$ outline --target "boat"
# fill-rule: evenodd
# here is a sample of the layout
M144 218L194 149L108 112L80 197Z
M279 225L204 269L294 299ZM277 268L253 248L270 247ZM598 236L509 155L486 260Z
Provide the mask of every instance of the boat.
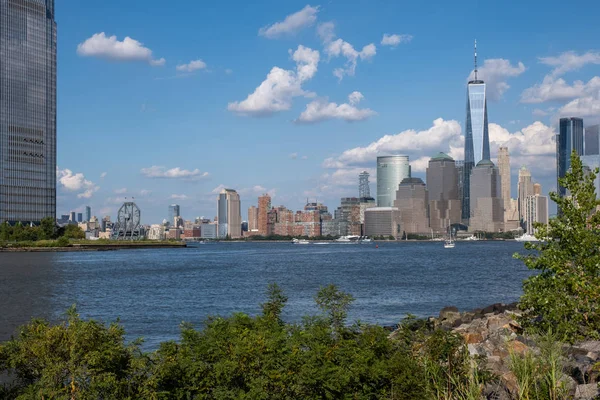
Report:
M455 246L455 242L451 239L447 240L446 240L444 244L444 248L454 248Z
M312 244L316 245L327 245L331 243L328 242L317 242Z
M463 240L470 241L476 241L480 240L479 238L473 235L471 236L466 238Z
M292 241L293 244L298 244L302 245L309 244L311 243L307 240L305 239L298 239L294 238Z
M336 239L336 242L342 242L346 243L351 242L359 242L360 236L352 235L348 236L341 236L340 238Z
M359 240L361 244L362 243L371 243L372 241L372 239L366 236L364 237Z
M523 234L522 236L515 238L515 241L522 242L539 242L539 238L538 240L535 236L528 234Z

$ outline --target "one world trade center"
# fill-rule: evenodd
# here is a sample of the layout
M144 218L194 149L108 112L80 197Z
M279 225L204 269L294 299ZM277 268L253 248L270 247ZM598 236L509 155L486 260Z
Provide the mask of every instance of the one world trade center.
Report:
M477 47L475 42L475 50L474 55L475 59L474 78L468 82L467 91L466 116L465 133L463 191L462 217L464 222L468 222L470 215L470 181L472 169L482 160L490 160L490 150L488 124L486 92L486 86L483 80L478 79L477 58Z

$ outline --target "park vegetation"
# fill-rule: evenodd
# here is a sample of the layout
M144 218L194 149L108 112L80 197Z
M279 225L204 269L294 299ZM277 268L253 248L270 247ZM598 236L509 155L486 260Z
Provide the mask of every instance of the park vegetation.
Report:
M65 247L69 245L70 240L85 239L85 233L76 225L67 225L63 227L58 227L52 217L43 219L39 225L25 225L18 223L11 225L7 222L0 224L0 248L11 247Z

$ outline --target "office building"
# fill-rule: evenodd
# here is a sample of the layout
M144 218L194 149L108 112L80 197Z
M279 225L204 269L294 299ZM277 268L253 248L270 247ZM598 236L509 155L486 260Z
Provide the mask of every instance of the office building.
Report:
M489 160L481 160L472 171L470 188L471 208L469 230L475 232L479 231L488 232L499 232L504 230L504 203L501 197L501 180L498 168Z
M263 236L266 236L270 234L268 231L268 218L267 214L271 209L271 198L268 194L264 194L258 198L258 217L257 215L258 222L258 233Z
M76 212L72 211L71 213L70 211L70 216L69 221L74 223L77 222Z
M218 234L218 227L217 223L203 223L200 225L201 237L203 239L217 239L218 237L217 232Z
M85 208L85 220L86 222L90 222L92 218L91 211L91 207L87 206Z
M255 206L251 206L248 210L248 231L251 232L258 232L258 208Z
M369 180L370 174L366 171L364 171L359 174L359 197L362 198L369 198L371 197L370 190L370 184Z
M533 184L533 194L536 195L542 195L542 185L538 183L534 183L536 184Z
M362 197L364 198L360 198L359 208L360 216L359 214L360 223L364 225L365 222L364 217L364 213L367 209L376 207L376 201L374 198L370 197ZM364 232L364 227L363 229L363 234Z
M527 208L525 203L527 197L534 194L533 188L533 184L531 174L529 170L524 166L519 170L518 181L518 191L519 211L519 215L520 221L525 222L527 218L526 215Z
M173 224L175 219L175 218L180 217L180 206L176 204L170 204L168 208L168 216L169 214L168 220L169 224Z
M430 233L428 213L428 192L425 183L419 178L406 178L401 182L396 193L396 198L393 206L400 212L400 232L406 234L425 234Z
M516 202L511 196L511 180L510 157L508 147L504 146L500 146L498 153L498 162L497 164L501 181L501 195L504 205L504 217L505 229L506 231L519 229L520 223L518 204L518 199Z
M584 149L584 153L587 157L587 155L600 155L600 125L593 125L585 128Z
M398 240L400 233L400 213L398 209L394 207L376 207L365 210L365 235L371 237L377 237L382 236L389 237L391 236Z
M166 235L164 226L161 224L153 224L155 225L151 225L147 236L148 240L164 240L166 239Z
M483 80L478 79L477 58L477 48L475 43L475 58L474 79L468 82L467 89L467 95L465 133L465 145L464 149L465 159L463 174L463 191L462 214L464 220L468 220L472 208L470 204L470 183L471 173L474 167L482 160L490 160L490 152L487 108L486 85Z
M525 204L527 209L526 214L527 217L526 222L526 232L533 235L535 232L535 228L534 224L537 223L547 224L549 219L548 216L548 198L544 196L538 195L531 195L526 198Z
M82 213L78 213L77 216L77 221L78 223L82 223L83 221L83 215Z
M0 222L38 223L45 217L56 218L56 118L57 32L53 0L35 1L0 0Z
M219 195L218 200L218 238L224 238L228 237L233 239L240 238L242 234L241 225L242 225L241 210L241 206L239 194L234 189L223 189Z
M583 120L580 118L561 118L559 122L559 131L556 142L557 170L557 180L558 194L562 197L566 195L566 189L559 184L558 180L564 177L566 173L571 167L570 157L573 151L580 156L584 155L584 137Z
M377 157L377 203L378 207L389 207L393 206L396 192L401 182L405 179L410 177L411 173L408 156L400 155L395 155L391 156L385 156Z
M335 212L335 218L338 224L339 232L339 236L354 235L362 235L361 210L361 199L354 197L348 197L346 198L342 198L340 207Z
M590 172L600 168L600 155L585 155L580 157L585 169L586 167ZM600 197L600 173L596 175L594 183L597 198Z
M460 223L462 218L461 205L459 197L459 176L455 161L449 155L440 152L438 155L430 159L426 173L426 179L428 192L429 208L429 223L430 227L433 232L446 232L450 225Z

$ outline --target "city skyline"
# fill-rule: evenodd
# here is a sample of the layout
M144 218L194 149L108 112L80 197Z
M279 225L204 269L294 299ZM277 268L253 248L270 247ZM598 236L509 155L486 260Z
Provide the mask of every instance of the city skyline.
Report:
M494 30L502 22L518 23L522 17L517 2L503 10L494 5L476 5L472 11L482 16L473 27L450 32L440 44L439 35L429 33L443 28L441 17L412 6L402 10L395 4L385 11L361 1L346 5L293 3L256 5L250 12L231 12L230 21L244 21L236 31L245 38L236 44L221 29L223 4L212 10L190 2L190 13L178 11L164 23L178 22L176 29L150 30L162 17L150 8L147 18L133 17L131 5L108 1L93 14L74 1L66 1L57 8L59 30L59 184L58 215L71 209L81 212L88 203L97 215L114 215L124 197L133 197L143 211L145 224L164 220L166 204L180 202L184 217L213 216L216 195L224 186L238 189L244 214L259 193L272 193L273 203L300 210L307 197L332 206L342 197L356 195L356 172L366 170L374 176L374 160L378 155L409 154L414 177L424 178L428 159L441 151L462 161L465 87L472 71L472 48L475 37L479 46L479 74L488 86L488 110L491 158L495 161L498 146L507 144L511 152L513 182L521 165L528 165L547 191L555 189L554 142L559 115L582 116L588 125L594 122L590 115L580 115L596 103L596 77L600 57L592 40L577 30L558 34L547 26L535 25L540 36L513 47L518 31L495 39ZM75 145L82 137L90 148L138 147L126 168L88 160L80 155ZM283 72L292 79L266 99L255 96L255 89L270 77L269 71ZM466 18L466 2L447 12L456 22ZM116 54L112 51L127 38L135 54ZM558 11L540 3L540 17L556 18ZM345 42L352 46L351 54L337 53L336 46ZM196 24L185 14L202 14L205 24ZM290 14L303 22L294 27L289 26ZM359 16L377 23L353 24ZM393 15L405 15L407 20L398 25ZM249 104L263 105L263 110L250 110Z

